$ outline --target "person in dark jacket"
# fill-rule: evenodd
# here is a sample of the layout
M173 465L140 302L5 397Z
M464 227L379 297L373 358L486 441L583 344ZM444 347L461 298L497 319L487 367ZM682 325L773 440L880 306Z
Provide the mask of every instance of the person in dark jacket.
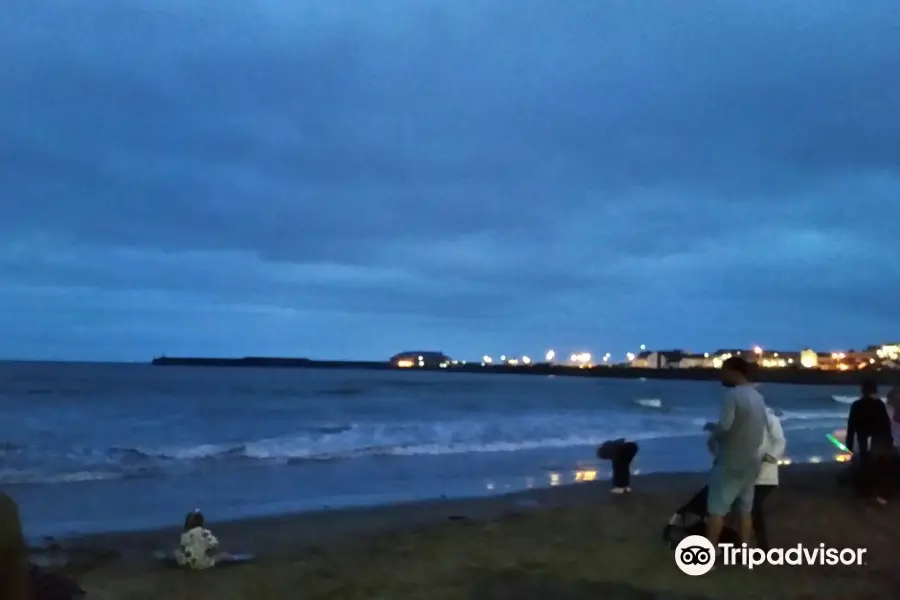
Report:
M896 460L893 442L891 419L886 406L878 396L877 384L870 380L863 383L861 387L861 397L852 404L848 418L845 446L854 454L853 478L856 491L860 496L873 498L881 504L886 504L896 488Z
M630 465L640 449L635 442L628 441L624 438L604 442L597 450L597 457L603 460L609 460L612 465L612 493L621 494L631 491L630 480L631 473Z
M878 390L877 383L871 380L866 380L861 386L861 397L852 404L850 410L848 418L845 444L851 452L857 452L859 459L864 462L868 457L875 440L893 445L891 429L891 421L884 403L878 396ZM854 450L855 443L858 447L858 451Z

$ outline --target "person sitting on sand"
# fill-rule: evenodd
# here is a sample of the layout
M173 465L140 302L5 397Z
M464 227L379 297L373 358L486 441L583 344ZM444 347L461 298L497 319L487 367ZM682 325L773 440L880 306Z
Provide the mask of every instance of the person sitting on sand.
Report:
M619 494L631 492L630 481L630 465L639 450L638 444L622 438L605 442L597 449L597 457L602 460L610 460L612 464L612 493Z
M205 525L205 520L203 515L198 509L186 516L179 546L175 553L176 562L181 566L196 570L201 570L214 567L218 561L229 558L227 554L219 552L219 541Z
M27 549L22 529L18 508L14 500L7 493L0 492L0 597L4 600L30 600L29 579Z

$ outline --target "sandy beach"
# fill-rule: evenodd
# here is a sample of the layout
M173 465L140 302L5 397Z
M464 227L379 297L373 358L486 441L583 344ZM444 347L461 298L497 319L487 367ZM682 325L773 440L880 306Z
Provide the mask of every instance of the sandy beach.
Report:
M770 537L775 548L795 545L867 548L865 566L766 566L751 570L724 566L703 577L688 577L676 569L671 551L661 542L661 530L671 513L703 484L703 474L672 474L637 477L632 495L610 496L607 482L592 482L470 500L441 500L367 509L329 510L270 518L218 523L208 514L211 527L228 550L257 553L257 563L192 574L164 569L149 558L153 551L171 548L180 534L177 525L167 530L91 536L61 542L84 557L74 568L92 600L184 599L257 600L294 598L341 600L408 599L483 599L704 598L877 598L900 592L900 577L896 573L896 542L900 529L897 506L875 507L853 497L836 483L837 464L782 467L782 488L769 500Z

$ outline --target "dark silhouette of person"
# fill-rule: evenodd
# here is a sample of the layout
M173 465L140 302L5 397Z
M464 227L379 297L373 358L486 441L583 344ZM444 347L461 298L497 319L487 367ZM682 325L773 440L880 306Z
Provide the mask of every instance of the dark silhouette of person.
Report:
M887 408L878 395L877 383L869 379L861 385L861 397L852 404L848 418L846 441L847 448L854 453L853 467L855 488L859 496L872 497L881 504L886 504L889 497L893 496L897 481L897 460L893 442L891 419Z
M880 444L893 445L891 429L891 421L885 405L878 396L878 387L876 382L872 380L866 380L860 387L861 397L852 404L849 412L846 435L846 446L851 452L855 452L854 445L858 445L858 458L864 462L869 456L873 441L877 439Z
M610 460L612 467L612 481L613 487L611 491L618 494L630 492L631 463L639 451L638 443L628 441L624 438L604 442L597 450L597 457L603 460Z

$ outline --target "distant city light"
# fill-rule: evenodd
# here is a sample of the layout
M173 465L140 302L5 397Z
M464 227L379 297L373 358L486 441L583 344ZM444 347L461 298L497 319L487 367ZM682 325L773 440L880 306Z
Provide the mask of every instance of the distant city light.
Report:
M586 352L576 353L570 356L570 362L577 364L582 367L590 366L592 355Z
M863 350L817 352L808 348L798 351L793 350L777 352L755 345L743 351L744 356L751 355L758 366L766 369L797 368L843 371L894 369L900 368L900 344L868 346ZM647 346L641 343L641 352L625 352L625 363L614 357L614 353L606 352L595 355L589 352L575 350L565 359L551 348L543 354L545 362L577 368L616 367L629 365L633 368L666 368L699 369L720 368L725 361L733 356L741 356L741 350L723 351L719 354L708 352L695 353L687 350L665 352L646 350ZM527 355L504 355L494 358L489 355L483 355L482 366L492 365L527 366L541 364L540 359ZM446 358L443 363L433 365L422 356L393 357L392 364L401 368L438 366L443 368L466 363Z
M807 369L815 368L818 364L818 354L814 351L810 349L806 349L801 352L800 357L800 363L803 368L809 368Z

